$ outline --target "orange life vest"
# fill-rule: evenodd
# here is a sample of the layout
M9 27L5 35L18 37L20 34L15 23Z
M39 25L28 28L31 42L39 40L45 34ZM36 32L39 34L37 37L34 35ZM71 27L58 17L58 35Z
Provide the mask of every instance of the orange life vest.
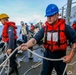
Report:
M8 32L8 27L11 26L14 28L14 39L15 39L19 38L16 36L17 32L16 31L17 27L16 27L14 22L5 22L2 33L2 39L4 42L8 42L9 41Z
M34 31L35 28L34 25L31 25L30 30Z
M72 27L75 31L76 29L76 23L73 23Z
M52 52L60 50L66 50L67 46L67 39L65 35L65 20L61 19L59 19L55 26L50 25L46 20L45 24L46 26L44 28L44 35L45 37L44 48L51 50Z

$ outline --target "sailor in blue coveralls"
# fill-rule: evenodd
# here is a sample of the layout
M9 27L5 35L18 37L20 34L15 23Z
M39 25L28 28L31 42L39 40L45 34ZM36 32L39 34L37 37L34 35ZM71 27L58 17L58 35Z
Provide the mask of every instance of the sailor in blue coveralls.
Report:
M69 63L72 59L74 56L76 52L75 47L76 49L76 32L68 25L66 25L65 20L57 17L59 17L59 12L58 14L59 10L58 7L54 4L49 4L46 9L46 14L45 16L47 17L47 21L45 22L44 27L40 30L39 31L36 35L25 44L22 44L20 49L22 50L26 50L31 47L35 45L35 44L39 42L43 39L44 43L43 44L45 49L46 49L44 53L44 57L55 59L58 59L63 57L65 59L64 61L60 60L62 61L55 61L43 60L43 63L41 75L51 75L53 68L55 68L57 75L62 75L64 71L66 64L67 63ZM69 54L67 55L66 56L67 41L68 40L70 40L72 43L72 47ZM66 73L63 75L67 75Z
M16 31L17 27L14 22L9 22L8 20L9 16L7 14L3 13L1 14L0 15L0 20L3 25L2 36L2 40L7 43L7 53L9 56L11 52L17 47L16 43L17 37L17 32ZM16 72L16 75L19 75L17 67L16 58L16 51L10 58L10 70L8 75L10 75L15 72Z

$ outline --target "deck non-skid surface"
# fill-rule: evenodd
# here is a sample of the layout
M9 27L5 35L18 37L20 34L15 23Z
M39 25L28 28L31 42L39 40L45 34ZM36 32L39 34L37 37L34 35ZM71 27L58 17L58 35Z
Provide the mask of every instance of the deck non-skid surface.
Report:
M41 71L41 65L36 68L31 69L32 66L35 65L37 62L32 62L31 60L30 62L23 62L21 63L21 67L19 68L19 73L20 75L23 75L26 71L28 71L26 75L39 75ZM28 71L29 70L29 71Z

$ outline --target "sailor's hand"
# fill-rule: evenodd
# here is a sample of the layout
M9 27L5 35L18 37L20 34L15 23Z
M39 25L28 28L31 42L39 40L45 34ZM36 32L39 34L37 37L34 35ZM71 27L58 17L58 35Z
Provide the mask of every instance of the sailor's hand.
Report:
M12 49L8 49L7 52L8 55L11 53Z
M19 50L21 50L25 51L29 48L28 47L27 45L23 43L20 47Z
M70 53L69 55L64 56L63 58L64 58L63 62L70 63L73 57Z

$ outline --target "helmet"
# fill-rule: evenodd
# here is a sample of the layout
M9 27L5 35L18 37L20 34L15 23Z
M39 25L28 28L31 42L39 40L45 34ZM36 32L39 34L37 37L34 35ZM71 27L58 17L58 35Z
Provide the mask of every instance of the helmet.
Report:
M33 25L33 23L30 24Z
M57 13L58 11L59 13L59 11L58 7L54 4L49 4L46 9L46 15L44 16L51 16Z
M3 13L1 14L0 15L0 19L6 18L10 18L9 17L7 14Z
M76 23L76 20L74 20L73 23Z
M24 24L27 25L27 23Z
M19 22L21 23L21 25L25 23L23 21Z

